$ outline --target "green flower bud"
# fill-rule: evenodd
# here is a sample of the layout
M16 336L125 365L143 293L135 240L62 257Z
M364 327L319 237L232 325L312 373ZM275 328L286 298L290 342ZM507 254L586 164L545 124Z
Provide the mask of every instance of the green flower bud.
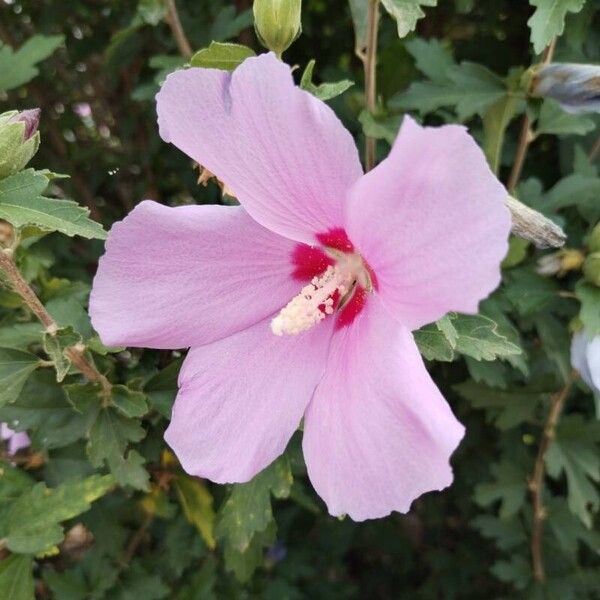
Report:
M12 111L0 114L0 179L16 173L25 167L38 150L40 141L40 135L38 131L40 109L21 111Z
M600 287L600 252L593 252L586 257L583 267L583 272L586 279L591 283L599 287Z
M301 0L254 0L253 8L256 32L262 44L267 48L273 51L279 56L298 38L301 32Z
M594 228L590 234L588 238L588 246L591 252L600 252L600 222Z

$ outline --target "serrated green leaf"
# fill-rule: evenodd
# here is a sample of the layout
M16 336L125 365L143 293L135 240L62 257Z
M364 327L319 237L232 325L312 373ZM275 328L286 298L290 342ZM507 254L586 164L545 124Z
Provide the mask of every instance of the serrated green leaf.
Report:
M110 408L103 408L98 417L89 430L88 455L92 464L98 469L105 461L117 480L122 485L128 485L137 489L148 490L148 472L143 468L144 460L135 450L130 450L127 456L125 453L130 442L140 441L146 434L138 421L129 418Z
M29 323L17 323L12 325L0 327L0 348L11 348L21 350L26 350L32 344L37 343L42 344L43 326L38 321Z
M476 408L485 410L487 421L494 423L501 431L513 428L532 419L539 404L549 397L549 394L525 389L516 389L500 390L472 381L468 381L453 387L456 391Z
M7 45L0 44L0 90L6 91L21 86L35 77L39 72L36 65L51 55L64 41L64 35L52 36L34 35L15 51Z
M255 56L255 52L246 46L238 44L215 42L213 41L208 47L200 50L194 54L190 60L191 67L200 67L232 71L240 65L245 60L250 57Z
M576 285L575 292L577 297L581 303L581 307L579 316L586 330L590 336L600 335L600 288L588 283L582 281Z
M484 115L486 111L506 94L507 90L504 81L494 73L482 65L465 61L448 69L445 81L429 81L413 83L408 90L394 97L390 102L390 107L399 110L417 110L423 115L441 108L449 106L454 106L460 120L465 120L476 114Z
M256 532L252 537L247 547L242 551L231 545L226 545L224 551L224 559L227 570L232 571L237 579L243 583L247 582L251 577L254 572L264 561L264 549L275 541L276 530L275 521L270 521L264 531Z
M76 410L67 400L63 391L56 383L56 379L53 373L47 369L36 371L28 380L19 398L13 403L0 408L0 422L7 422L14 430L23 431L27 430L34 446L48 449L66 446L85 436L94 419L98 409L98 405L95 398L91 405L80 406L80 410Z
M209 548L214 549L216 545L214 533L215 515L213 507L213 498L209 491L201 480L184 475L178 475L174 481L176 491L185 516L189 523L194 525Z
M433 82L442 83L447 82L448 72L455 64L451 51L438 40L434 38L427 40L416 37L405 42L405 47L415 60L415 66Z
M403 38L416 28L417 21L425 16L422 6L432 7L437 5L437 0L382 0L383 5L387 11L397 22L398 37Z
M358 51L364 49L367 43L367 30L368 8L368 3L363 0L349 0L350 7L353 24L355 35L355 47Z
M172 406L178 391L178 378L183 360L178 359L149 379L145 385L144 390L151 405L162 414L165 418L170 419Z
M565 501L561 498L550 498L546 503L546 510L548 514L548 524L560 547L572 560L575 559L580 542L588 546L591 551L597 555L600 551L600 532L585 528L581 522L572 512Z
M71 360L65 355L65 350L77 344L82 342L82 338L71 326L60 329L55 334L44 333L43 343L45 352L47 353L54 365L56 372L56 377L58 382L62 382L68 373L71 366Z
M59 543L63 538L63 529L59 524L88 510L93 502L108 492L114 485L114 477L95 475L82 481L72 481L50 490L41 482L20 496L13 504L7 514L8 525L5 534L7 547L13 552L31 554L42 553L50 547Z
M490 470L495 479L493 483L481 483L476 486L474 498L477 503L482 506L488 506L495 502L500 501L499 515L501 519L508 519L516 515L525 503L527 488L527 474L517 465L507 460L503 460L492 465Z
M40 359L31 353L19 350L7 348L0 348L0 406L13 402L18 398L25 383L29 377L38 367L40 363Z
M69 236L77 235L90 239L106 239L106 233L100 224L89 219L89 210L72 201L47 198L41 195L47 186L48 180L46 176L31 169L27 169L6 178L0 181L0 217L16 227L35 225L47 231L58 231Z
M323 83L319 85L315 85L312 80L316 62L313 58L307 65L303 73L300 84L301 88L307 91L316 97L324 101L332 99L342 94L355 84L353 81L347 80L342 80L337 82Z
M547 134L559 135L584 135L595 128L595 122L588 116L577 114L572 114L564 111L556 101L550 99L546 99L542 106L535 130L535 136Z
M392 145L397 135L402 118L397 115L392 115L376 116L364 109L359 115L359 120L362 126L364 134L369 137L386 140L388 144Z
M530 0L530 4L537 8L528 21L531 32L531 42L533 43L536 54L541 54L554 38L563 34L567 13L577 13L585 6L585 0Z
M140 392L135 392L122 385L113 385L111 397L113 405L126 417L143 417L148 411L148 407L145 395Z
M494 540L497 547L502 550L510 550L516 547L526 544L528 540L527 533L522 524L518 518L508 520L504 520L488 515L480 515L473 520L471 524L480 532L483 537Z
M27 556L13 555L0 561L0 598L7 600L34 600L34 582L32 570L33 568L33 560L32 556Z
M455 357L455 353L452 345L445 334L437 324L433 323L423 327L413 332L414 338L420 352L427 360L431 360L449 362L453 361Z
M499 332L497 324L491 319L482 315L468 315L460 314L452 317L452 324L457 333L456 344L456 351L460 353L471 357L477 360L492 360L520 354L521 349Z
M558 478L564 471L568 484L568 505L571 511L578 516L588 528L592 526L593 515L600 507L600 496L597 487L594 483L600 482L600 425L599 421L585 422L581 415L570 415L562 418L556 430L556 434L546 454L546 464L548 473L551 477Z
M249 547L253 537L257 533L264 532L273 519L271 504L271 494L278 498L288 496L293 479L287 457L283 456L256 476L248 483L234 485L230 495L219 512L215 533L216 537L224 542L226 548L230 547L243 554Z

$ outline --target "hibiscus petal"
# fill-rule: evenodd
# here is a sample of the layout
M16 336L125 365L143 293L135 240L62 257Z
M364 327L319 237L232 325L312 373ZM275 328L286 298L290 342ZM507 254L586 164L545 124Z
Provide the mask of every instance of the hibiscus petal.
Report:
M500 263L507 251L507 240L510 228L510 215L504 204L507 192L491 172L481 151L463 127L453 125L437 128L423 128L407 116L388 159L358 181L351 191L347 214L347 230L350 238L365 257L377 276L383 301L396 318L409 328L414 329L439 318L449 311L477 313L478 302L496 288L500 280Z
M427 372L410 332L395 322L388 314L377 297L372 296L352 326L337 330L332 339L325 375L319 384L305 415L303 448L309 476L317 492L323 498L332 516L347 514L354 520L383 517L393 511L407 512L413 500L425 492L442 489L451 484L453 476L448 459L463 437L464 428L456 419Z
M309 332L295 336L278 337L271 332L269 319L249 329L209 345L191 349L180 375L180 390L174 406L171 423L165 434L166 441L173 448L186 472L220 483L247 481L268 465L283 452L291 436L298 426L305 409L324 370L333 321L325 321Z
M591 341L587 347L587 358L588 370L591 382L590 386L596 393L600 393L600 336L595 336Z
M152 201L144 201L123 221L112 227L106 246L106 253L100 261L90 300L91 321L105 344L115 346L122 345L168 349L208 343L254 324L284 306L298 291L298 282L292 278L292 254L296 244L256 224L241 207L201 206L166 207Z
M582 379L590 388L594 388L594 383L588 360L588 346L589 342L586 334L584 330L582 330L573 335L571 343L571 364L579 373ZM600 354L598 357L599 384L600 382Z
M164 140L172 143L225 182L253 218L269 229L299 241L314 243L316 234L341 225L343 220L343 203L348 189L363 173L353 138L327 105L294 85L290 68L270 53L254 58L249 58L231 74L224 71L196 68L177 71L168 77L157 97L157 105L160 133Z

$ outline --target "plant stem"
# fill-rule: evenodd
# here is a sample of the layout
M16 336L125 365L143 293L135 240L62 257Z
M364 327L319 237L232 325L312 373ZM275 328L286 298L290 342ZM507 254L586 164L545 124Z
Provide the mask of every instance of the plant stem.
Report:
M531 121L526 112L523 117L517 150L514 163L511 171L507 185L508 192L512 195L520 179L523 167L530 144L536 138L531 127ZM553 57L556 45L556 38L554 38L544 51L542 58L542 63L547 64L551 62Z
M370 113L374 113L377 105L377 82L376 75L378 34L379 20L379 0L369 0L368 13L368 18L367 45L363 60L365 79L365 98L366 108ZM368 171L374 167L376 158L376 139L367 135L366 139L365 158L365 170Z
M591 162L595 160L596 158L600 153L600 136L599 136L590 150L588 156L589 161Z
M175 0L165 0L167 9L166 21L170 28L177 44L179 51L184 58L189 59L193 54L192 49L181 23L175 2Z
M0 269L5 273L7 278L14 290L42 324L48 334L55 336L60 327L48 312L27 282L23 277L11 256L13 252L5 250L0 250ZM111 385L108 380L85 355L85 346L80 343L65 350L65 354L86 378L93 382L100 384L104 396L109 397L111 390Z
M564 387L552 397L551 404L546 420L532 475L529 482L529 489L531 494L533 509L533 515L531 539L530 545L534 579L538 582L543 582L545 578L545 571L542 548L544 523L546 516L546 512L543 502L545 467L545 458L549 447L555 436L555 432L565 401L569 394L577 373L573 371Z

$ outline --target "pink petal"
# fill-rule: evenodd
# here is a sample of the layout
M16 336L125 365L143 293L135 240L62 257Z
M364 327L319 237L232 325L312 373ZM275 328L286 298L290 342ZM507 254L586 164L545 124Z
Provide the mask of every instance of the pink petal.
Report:
M343 221L343 205L347 190L363 173L353 138L327 105L294 85L290 68L270 53L254 58L249 58L232 74L223 71L195 68L177 71L168 77L157 97L157 108L161 136L214 173L232 189L241 203L255 220L271 230L299 241L314 243L316 234L341 225Z
M600 394L600 336L595 336L589 343L587 347L587 359L590 377L593 384L594 391Z
M16 454L19 450L26 448L30 446L30 440L28 434L25 432L16 432L9 428L5 423L0 423L0 439L4 441L8 441L8 454L12 456Z
M489 169L482 152L463 127L453 125L436 128L424 128L406 117L391 153L379 166L359 180L351 192L347 217L347 230L350 238L364 256L377 276L383 301L394 316L412 330L439 318L449 311L477 313L478 302L496 288L500 280L500 263L507 251L507 243L510 227L510 215L504 204L507 193Z
M283 452L291 436L298 426L305 409L324 370L333 321L324 322L306 334L278 337L272 333L268 319L249 329L209 345L191 349L180 375L180 390L174 406L171 423L165 434L165 439L175 452L185 470L190 473L219 483L247 481L268 465Z
M254 324L281 308L299 291L298 282L292 278L294 243L269 231L253 221L241 207L201 206L166 207L151 201L144 201L123 221L115 225L111 231L94 283L90 301L92 322L105 344L115 346L122 345L168 349L208 343Z
M332 340L326 371L306 412L303 445L309 478L333 516L347 514L356 521L386 516L392 511L408 512L413 500L426 492L446 488L454 479L448 459L463 437L464 428L456 419L426 370L410 332L390 318L378 298L371 295L364 309L351 326L336 331Z

